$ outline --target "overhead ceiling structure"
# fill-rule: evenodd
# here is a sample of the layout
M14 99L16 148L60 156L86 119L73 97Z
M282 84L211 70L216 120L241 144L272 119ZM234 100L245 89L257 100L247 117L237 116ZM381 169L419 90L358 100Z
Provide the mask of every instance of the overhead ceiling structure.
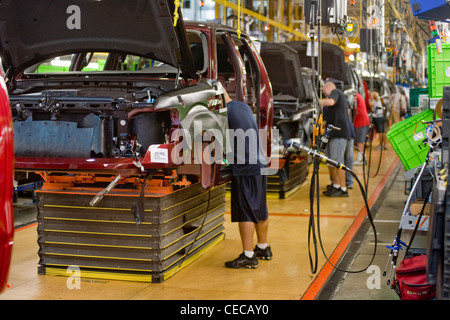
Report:
M426 45L426 41L431 38L431 31L428 21L414 16L411 9L411 5L409 0L354 0L348 5L347 10L348 16L357 18L360 24L360 28L367 28L371 17L379 12L383 12L386 33L385 36L387 47L391 45L390 41L392 33L403 33L408 37L408 41L417 52L421 52Z
M321 0L317 1L311 0L210 0L215 2L216 12L216 18L227 24L232 23L236 26L240 25L242 29L263 41L276 42L285 42L303 40L309 40L311 35L320 36L322 42L337 44L344 50L349 57L354 53L368 51L362 48L362 44L371 42L370 46L375 45L375 55L381 65L395 66L392 76L394 78L400 73L405 74L405 78L410 78L410 74L418 72L423 76L426 71L426 48L432 36L429 20L422 19L413 15L410 1L423 1L421 0ZM333 6L340 10L345 7L347 23L328 24L323 23L320 28L315 27L312 33L310 26L307 22L309 20L311 3L319 4L328 8ZM372 41L373 37L368 38L368 34L373 34L375 29L376 41ZM329 13L322 11L322 23L324 16ZM371 50L371 60L374 57ZM385 70L391 74L390 69ZM236 17L241 17L240 21ZM397 63L393 62L397 58Z
M226 18L226 13L220 14L221 7L230 8L235 12L239 11L243 15L262 23L264 30L267 34L269 41L281 42L295 40L302 40L308 37L308 29L305 23L305 9L311 1L305 0L267 0L263 1L257 0L213 0L216 4L216 19ZM371 27L371 22L378 17L383 17L387 46L389 46L389 40L392 33L404 33L415 50L420 52L427 40L432 37L428 21L414 16L411 7L410 0L322 0L322 3L333 3L346 2L347 14L350 20L355 23L355 28L361 29ZM330 38L329 30L324 26L323 31L325 41ZM282 32L284 37L277 37L272 34ZM358 41L358 37L353 37L351 41ZM333 38L333 42L342 40Z

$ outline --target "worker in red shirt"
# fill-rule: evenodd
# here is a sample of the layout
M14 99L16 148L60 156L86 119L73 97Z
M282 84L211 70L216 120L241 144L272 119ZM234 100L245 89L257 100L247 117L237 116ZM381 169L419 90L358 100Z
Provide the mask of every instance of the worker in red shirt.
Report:
M370 121L367 110L366 103L360 93L356 93L357 107L355 113L353 126L354 124L355 131L355 143L356 147L361 151L358 153L357 158L353 163L353 165L363 165L363 155L365 143L367 139L367 136L369 132Z
M364 89L365 97L365 103L367 112L369 113L371 112L371 108L370 101L371 100L370 93L369 91L367 82L363 80Z

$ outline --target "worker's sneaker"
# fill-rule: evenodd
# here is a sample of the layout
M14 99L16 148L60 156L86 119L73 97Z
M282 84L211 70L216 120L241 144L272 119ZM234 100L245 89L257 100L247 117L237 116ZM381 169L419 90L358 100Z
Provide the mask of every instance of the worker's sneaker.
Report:
M328 187L327 185L327 190L322 192L324 194L322 195L329 196L331 192L332 193L336 191L334 190L340 190L338 189L333 187L329 188Z
M255 245L254 252L257 259L266 260L271 260L273 255L272 254L271 248L272 247L268 246L264 249L262 249Z
M326 192L323 192L323 194L329 197L348 197L348 190L344 191L340 188L333 188L333 189Z
M239 257L232 261L225 262L225 266L228 268L252 268L254 269L258 267L258 261L255 253L252 258L247 257L243 252Z

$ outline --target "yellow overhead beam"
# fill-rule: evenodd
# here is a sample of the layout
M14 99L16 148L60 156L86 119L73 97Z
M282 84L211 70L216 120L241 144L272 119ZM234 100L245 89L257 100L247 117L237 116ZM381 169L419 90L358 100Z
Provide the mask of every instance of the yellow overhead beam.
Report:
M256 12L255 12L244 7L241 7L240 10L242 13L253 17L261 21L266 22L271 26L275 27L288 32L296 36L304 38L304 34L296 30L291 26L287 26L279 22L269 18ZM234 10L238 10L238 5L232 2L225 0L212 0L214 1L218 4L220 4L226 7L228 7Z

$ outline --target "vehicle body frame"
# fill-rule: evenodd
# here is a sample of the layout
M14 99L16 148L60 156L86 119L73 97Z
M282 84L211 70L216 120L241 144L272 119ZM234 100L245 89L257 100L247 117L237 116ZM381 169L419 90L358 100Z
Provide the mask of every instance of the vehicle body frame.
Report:
M314 95L311 80L311 76L307 69L302 67L299 56L296 50L282 43L274 43L262 42L260 54L265 63L272 85L274 97L274 125L280 132L280 145L282 146L284 140L293 140L305 145L310 145L312 130L314 122L313 117L316 112L314 105Z
M138 8L130 3L119 13L114 6L123 3L84 3L79 5L81 12L89 12L90 30L81 29L82 33L70 41L65 38L73 36L72 30L55 31L55 40L49 36L35 46L26 46L26 40L33 41L44 29L53 30L66 21L55 15L54 25L44 19L42 8L45 2L34 4L36 10L22 11L26 1L6 1L6 13L19 18L5 24L1 30L2 44L0 52L6 59L3 68L6 74L16 137L16 172L38 172L45 179L50 175L78 174L96 176L102 175L127 177L132 176L165 175L176 169L179 175L188 174L202 178L203 186L208 187L225 180L220 178L221 154L217 155L213 164L210 159L195 160L195 155L202 154L208 143L200 139L200 145L194 146L195 123L201 123L200 135L210 128L223 132L227 129L227 118L223 90L227 90L233 98L246 102L252 107L260 129L267 131L266 154L270 158L271 132L273 117L273 101L270 83L262 61L250 39L244 32L239 36L234 28L208 23L183 21L180 10L176 27L172 26L174 19L174 5L172 1L162 2L143 1ZM117 15L142 13L135 22L129 15L122 28L144 27L151 33L147 44L145 31L140 30L130 41L120 27L93 21L102 8L112 15L107 22ZM72 53L69 72L36 73L41 62L58 59ZM106 52L105 70L83 71L95 54ZM144 58L151 61L150 66L139 69L129 70L130 63L126 63L130 57L140 56L139 63L133 63L140 68L140 61ZM225 72L221 72L219 60L225 58L229 62L231 71L227 78ZM52 2L55 10L63 15L69 1ZM22 40L19 47L9 44L12 35ZM31 34L21 35L19 26L24 25ZM224 151L226 140L215 142L221 144L217 150ZM30 24L39 22L41 29L34 30ZM158 21L152 32L148 21ZM200 43L200 52L194 50L197 39ZM108 36L97 43L102 31ZM155 42L155 51L147 53ZM190 157L185 156L186 151L190 151ZM182 142L188 145L178 148Z

